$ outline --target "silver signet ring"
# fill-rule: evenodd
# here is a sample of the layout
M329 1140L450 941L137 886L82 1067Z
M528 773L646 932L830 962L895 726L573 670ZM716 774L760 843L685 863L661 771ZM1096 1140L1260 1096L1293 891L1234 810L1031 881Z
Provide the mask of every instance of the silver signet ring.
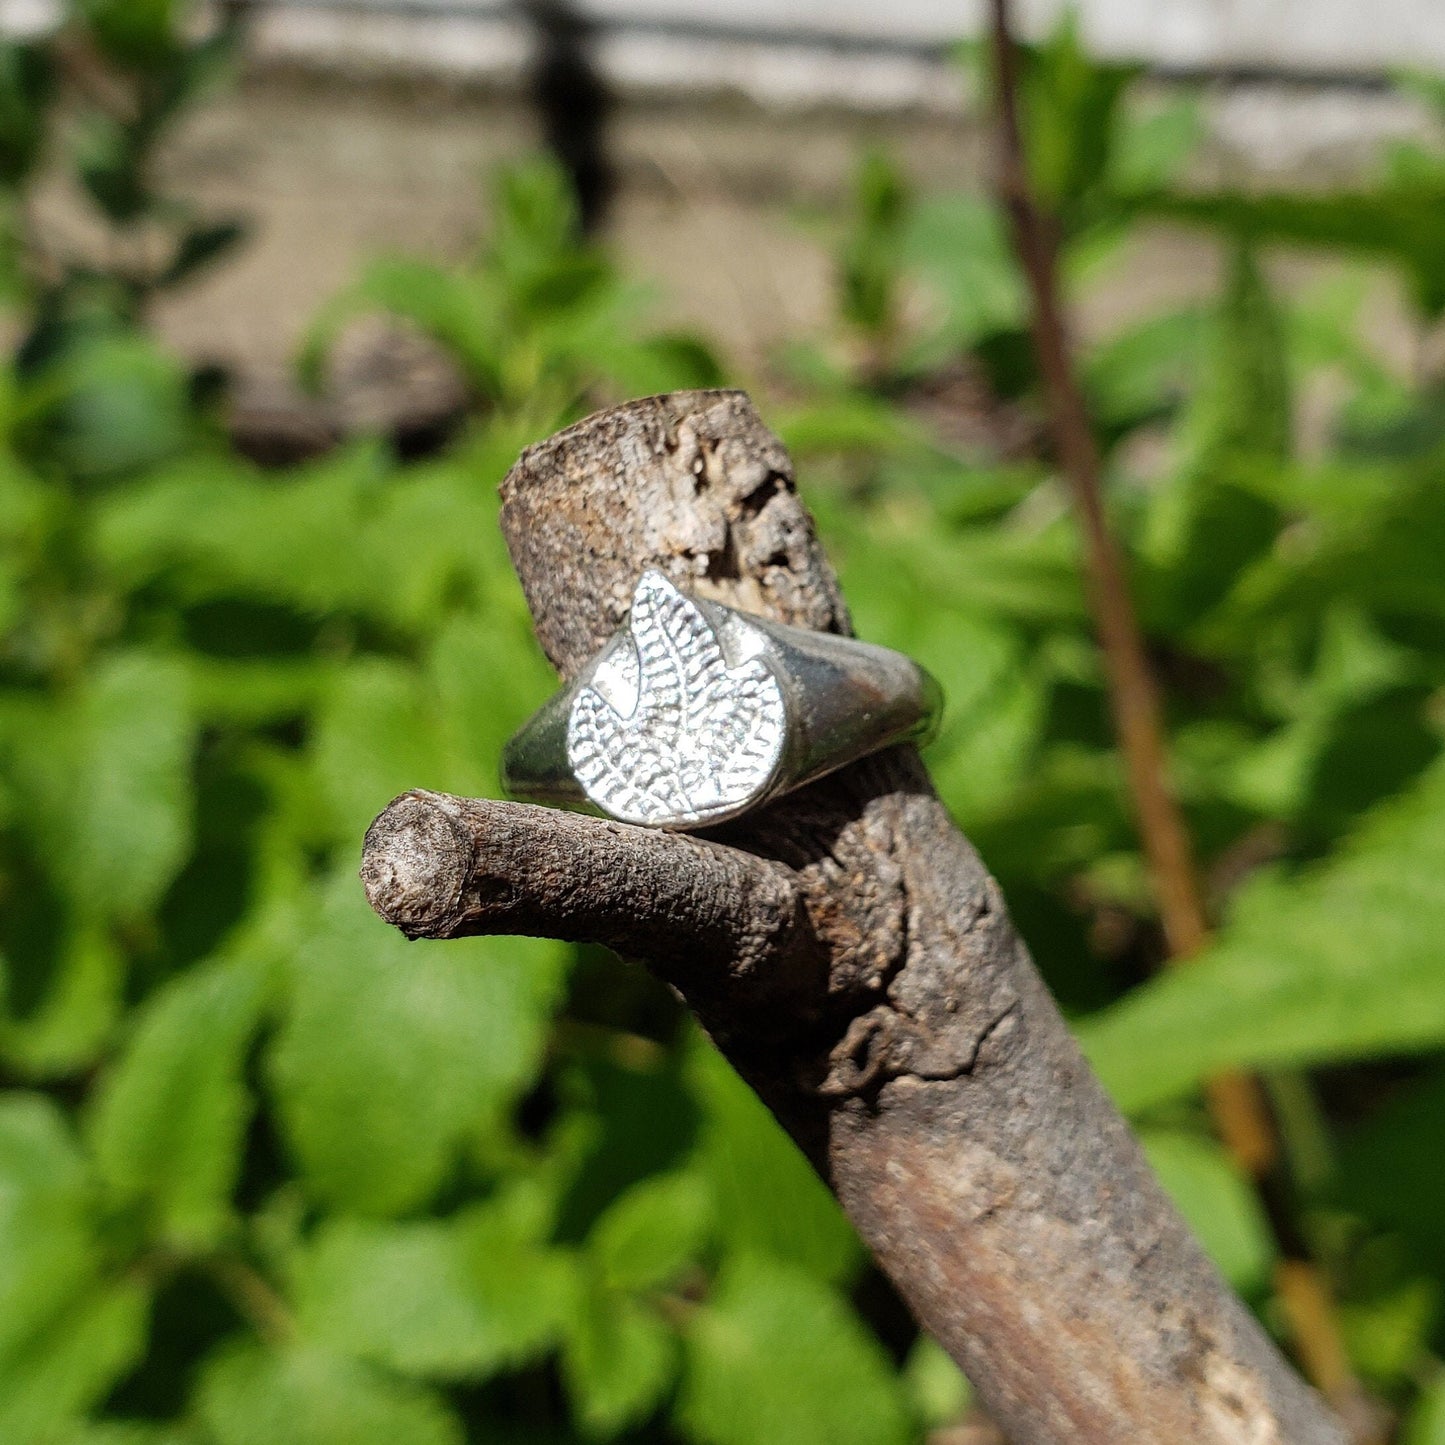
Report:
M648 570L636 584L628 619L597 656L518 731L503 751L503 786L512 797L585 810L634 824L681 830L722 822L881 748L930 736L941 708L941 689L927 672L901 653L855 640L771 622L712 601L686 596L658 571Z

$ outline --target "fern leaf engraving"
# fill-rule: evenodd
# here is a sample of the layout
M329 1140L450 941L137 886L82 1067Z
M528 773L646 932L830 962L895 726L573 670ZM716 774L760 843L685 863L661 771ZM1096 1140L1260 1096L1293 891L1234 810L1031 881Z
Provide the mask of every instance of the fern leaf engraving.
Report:
M574 700L568 727L568 759L589 799L617 819L656 826L686 826L741 809L761 793L773 776L783 745L786 719L781 687L762 659L756 656L730 668L715 632L699 608L657 571L645 572L635 590L629 623L632 646L618 649L605 677L600 674Z

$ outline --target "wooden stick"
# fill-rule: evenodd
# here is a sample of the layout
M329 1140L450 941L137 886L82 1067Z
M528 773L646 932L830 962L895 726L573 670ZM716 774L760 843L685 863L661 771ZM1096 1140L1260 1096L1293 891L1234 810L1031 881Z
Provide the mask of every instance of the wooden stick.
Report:
M1014 1445L1240 1445L1343 1445L1338 1425L1222 1282L1153 1178L1125 1124L1092 1076L1009 920L997 887L938 801L915 752L901 747L846 768L701 842L535 808L406 794L369 831L362 873L383 915L414 934L515 930L596 939L648 963L683 992L717 1043L804 1149L922 1323L961 1365ZM603 412L525 451L504 482L502 524L544 647L565 678L582 666L622 620L638 573L657 566L681 586L783 621L847 632L847 614L782 450L741 392L698 392L651 398Z

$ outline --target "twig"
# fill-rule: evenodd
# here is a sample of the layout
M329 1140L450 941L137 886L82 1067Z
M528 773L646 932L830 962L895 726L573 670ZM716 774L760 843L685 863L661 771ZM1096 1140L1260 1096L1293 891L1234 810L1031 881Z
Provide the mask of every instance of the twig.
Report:
M1084 538L1090 598L1108 681L1109 698L1171 963L1187 962L1209 942L1209 926L1190 836L1179 804L1170 789L1160 702L1129 589L1122 557L1105 515L1099 450L1073 363L1058 282L1056 227L1033 194L1019 120L1017 58L1007 0L991 0L1000 193L1010 218L1015 247L1032 299L1031 330L1060 468L1071 487ZM1224 1146L1259 1187L1283 1254L1277 1283L1306 1372L1340 1409L1355 1407L1362 1391L1350 1371L1326 1285L1290 1224L1280 1146L1266 1096L1257 1077L1228 1071L1206 1082L1207 1104Z
M1343 1444L1337 1425L1219 1278L1150 1174L1134 1139L1087 1068L1008 918L996 887L937 799L913 750L900 747L853 765L700 842L535 808L409 793L369 833L362 870L374 902L412 933L519 930L598 940L647 963L683 992L709 1032L830 1183L857 1229L918 1317L968 1373L989 1411L1017 1445ZM655 565L682 585L783 621L846 632L847 611L793 486L790 460L739 392L654 397L601 413L525 452L504 483L503 527L544 648L565 677L576 673L623 618L638 573Z
M261 1338L271 1345L284 1344L295 1336L295 1323L285 1302L269 1282L243 1258L223 1252L200 1257L195 1261L217 1284Z
M676 985L704 993L719 988L749 996L758 1007L802 1008L819 996L825 965L790 871L777 863L684 835L637 828L557 811L415 790L395 800L371 825L363 845L362 880L373 909L411 938L447 938L501 932L600 943L624 952L643 954ZM480 863L475 842L485 837L485 868ZM629 879L625 894L613 886L620 875Z

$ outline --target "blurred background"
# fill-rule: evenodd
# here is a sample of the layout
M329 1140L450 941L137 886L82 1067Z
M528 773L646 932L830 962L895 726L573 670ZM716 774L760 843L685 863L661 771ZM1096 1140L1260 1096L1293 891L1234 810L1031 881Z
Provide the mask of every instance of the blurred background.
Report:
M1165 1182L1232 1283L1367 1441L1445 1442L1445 53L1445 12L1430 2L1022 6L1022 101L1030 181L1054 221L1089 403L1217 937L1189 969L1160 973L1167 954L1112 728L1067 489L1057 473L1027 335L1027 296L990 183L991 98L977 6L643 0L499 7L456 0L286 0L196 8L177 0L0 3L0 1440L7 1445L477 1445L619 1440L681 1445L975 1445L998 1440L957 1371L915 1325L798 1154L659 985L601 952L513 938L408 946L369 913L355 873L364 826L409 786L495 796L501 744L553 687L496 530L496 484L521 447L605 403L675 386L745 385L790 447L863 635L916 654L944 683L950 708L928 759L943 796L996 875L1044 973ZM1223 1071L1250 1071L1270 1104L1266 1165L1219 1144L1204 1085Z

